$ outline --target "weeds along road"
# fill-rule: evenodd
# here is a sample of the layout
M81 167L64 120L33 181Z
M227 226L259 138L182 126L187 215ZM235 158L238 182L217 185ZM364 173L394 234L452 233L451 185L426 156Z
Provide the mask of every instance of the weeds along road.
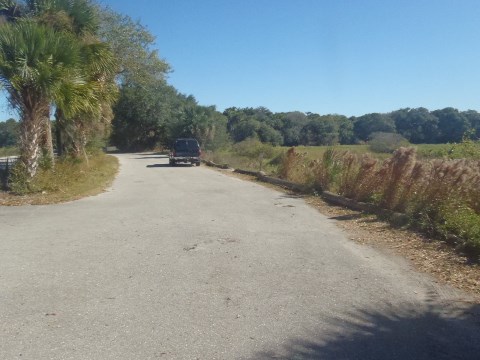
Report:
M129 359L478 359L480 353L479 308L466 302L463 295L437 285L428 278L415 273L402 261L350 242L334 223L297 198L202 167L168 167L168 159L152 155L120 154L121 172L107 193L70 203L47 206L0 207L0 359Z

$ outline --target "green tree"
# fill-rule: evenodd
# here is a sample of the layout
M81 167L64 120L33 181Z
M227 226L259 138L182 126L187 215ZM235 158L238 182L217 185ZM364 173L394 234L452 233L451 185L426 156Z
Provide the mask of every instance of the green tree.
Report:
M472 129L474 130L474 134L473 134L476 139L480 139L480 113L474 110L467 110L469 111L462 112L462 115L467 118L470 124Z
M339 140L338 135L338 129L333 119L328 117L322 117L316 114L309 114L309 122L302 128L301 133L301 144L306 145L312 146L327 145L333 145L337 144Z
M0 80L8 94L10 103L20 113L20 140L21 162L29 176L33 177L36 173L38 166L40 143L45 126L45 122L50 122L48 116L51 103L60 98L65 87L76 88L83 86L84 82L78 69L80 57L80 49L74 37L68 34L57 32L51 28L39 24L32 20L23 20L12 24L5 24L0 27Z
M296 111L297 112L278 113L273 115L281 124L280 130L283 137L284 141L283 145L288 146L296 146L300 144L301 130L306 124L308 121L307 117L304 113Z
M471 129L471 125L467 117L465 116L456 109L449 107L439 110L434 111L431 113L438 118L438 126L440 134L439 135L438 142L442 143L455 142L461 142L465 133Z
M353 120L348 118L345 116L339 116L338 120L337 118L338 130L339 141L341 145L349 144L353 144L355 141Z
M439 135L438 123L439 122L437 117L424 108L411 109L407 108L395 111L389 114L392 119L394 120L397 131L400 134L412 143L416 144L425 143L436 143Z
M385 114L375 113L371 113L355 118L353 126L354 134L356 138L362 141L368 141L371 135L375 132L381 132L392 133L396 132L394 121L389 116Z
M9 119L4 122L0 122L0 147L7 147L16 146L18 141L18 122L13 119Z
M122 15L108 8L97 7L98 14L100 21L100 26L98 32L100 39L108 43L116 57L118 64L117 80L122 86L126 85L133 86L140 84L145 85L151 82L153 87L158 80L165 80L165 76L171 69L169 64L164 60L160 58L156 49L154 49L155 43L155 38L139 21L134 21L127 15Z
M90 0L31 0L22 2L7 0L0 5L0 9L8 14L7 19L12 22L21 21L28 19L53 30L59 33L68 33L79 43L81 59L77 69L86 82L78 86L73 83L64 83L55 103L57 110L56 118L57 142L57 147L60 153L66 146L62 142L66 134L70 135L69 140L75 145L84 143L86 123L93 128L95 124L94 118L106 118L104 114L111 113L109 106L115 93L115 88L112 75L115 65L109 51L95 36L99 25L95 7ZM53 146L50 119L50 108L45 110L41 145L53 161ZM68 124L70 132L65 131ZM74 141L82 137L82 141ZM74 150L79 146L73 146ZM69 119L64 118L68 115Z
M114 113L112 137L112 143L121 149L127 151L136 151L140 150L151 149L158 144L169 145L169 136L167 132L168 121L176 121L180 118L181 112L181 107L183 99L173 87L168 85L162 80L158 80L155 84L151 83L146 86L138 85L131 85L123 86L120 90L120 95L118 100L114 107Z

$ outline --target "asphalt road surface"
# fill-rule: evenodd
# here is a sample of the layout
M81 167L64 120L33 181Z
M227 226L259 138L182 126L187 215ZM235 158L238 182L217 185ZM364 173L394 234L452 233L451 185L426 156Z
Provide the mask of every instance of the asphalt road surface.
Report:
M167 158L152 155L120 154L121 170L112 187L104 194L69 203L50 206L0 207L0 359L99 359L437 359L480 359L479 307L469 303L464 295L436 284L428 277L416 273L402 260L351 242L335 223L304 203L301 198L291 196L205 168L184 166L169 167Z

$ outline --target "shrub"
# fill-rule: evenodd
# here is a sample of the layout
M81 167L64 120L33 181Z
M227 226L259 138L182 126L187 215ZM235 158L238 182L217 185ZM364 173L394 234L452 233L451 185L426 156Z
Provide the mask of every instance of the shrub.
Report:
M233 147L233 151L236 155L247 157L251 159L258 159L261 155L264 158L270 158L274 155L275 151L275 147L269 144L263 143L259 140L255 138L250 138L235 144Z
M23 162L18 160L12 168L11 168L8 181L10 190L14 193L19 195L23 195L33 191L33 187L32 186L30 177L27 171Z
M372 135L369 142L369 149L374 152L383 153L392 153L399 148L402 147L408 146L409 144L408 140L396 133L375 132Z

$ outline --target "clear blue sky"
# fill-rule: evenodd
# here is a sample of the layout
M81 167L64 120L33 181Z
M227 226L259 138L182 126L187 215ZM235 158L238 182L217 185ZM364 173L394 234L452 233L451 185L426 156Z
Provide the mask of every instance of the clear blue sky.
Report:
M156 36L160 55L175 69L169 76L169 82L181 92L194 95L201 105L215 105L221 111L230 106L243 107L264 106L275 112L296 110L323 114L336 113L347 115L361 115L372 112L386 112L405 107L425 107L431 110L452 106L462 110L480 110L480 0L135 0L102 0L100 2L141 22Z

